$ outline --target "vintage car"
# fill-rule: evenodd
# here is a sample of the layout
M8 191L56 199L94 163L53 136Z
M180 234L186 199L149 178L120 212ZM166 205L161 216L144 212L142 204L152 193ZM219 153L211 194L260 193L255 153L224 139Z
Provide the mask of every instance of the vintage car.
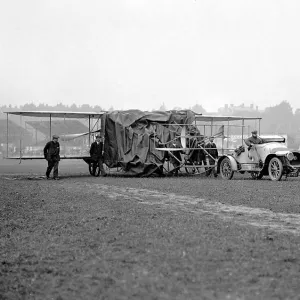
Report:
M223 179L231 180L235 171L242 173L249 172L254 179L260 179L264 176L269 176L273 181L280 181L283 175L287 176L296 177L299 175L300 165L300 152L296 150L296 151L289 150L285 144L285 139L284 137L272 135L273 136L261 136L263 143L249 147L245 144L239 147L229 154L221 156L218 161L217 167Z

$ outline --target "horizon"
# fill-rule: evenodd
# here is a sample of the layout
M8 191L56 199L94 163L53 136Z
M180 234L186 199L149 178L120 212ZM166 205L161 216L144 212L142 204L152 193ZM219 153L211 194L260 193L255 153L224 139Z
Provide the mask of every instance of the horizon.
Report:
M300 109L300 107L293 107L287 100L283 100L278 103L268 106L264 107L256 106L251 104L246 106L244 102L236 105L231 103L229 104L226 103L222 106L216 108L216 110L212 111L207 110L206 107L200 104L196 103L190 107L165 107L165 111L174 110L192 110L193 106L200 105L206 112L204 113L218 113L220 109L224 109L227 104L229 108L233 106L233 109L240 108L245 108L247 113L252 110L253 112L257 111L259 113L264 112L266 108L270 108L275 107L279 105L284 102L287 102L291 107L294 114L297 109ZM135 107L126 109L120 109L113 107L103 107L97 104L95 105L91 105L87 103L80 104L78 105L74 103L70 105L67 105L60 102L54 105L50 105L46 103L35 104L33 102L27 103L21 105L17 105L9 107L9 105L0 105L0 109L6 108L13 109L21 109L21 106L29 105L33 105L36 107L45 105L53 108L60 105L64 106L66 109L70 108L75 105L78 110L82 106L87 105L92 108L99 106L101 109L101 111L135 110L148 111L159 111L161 106L163 106L163 102L158 108L152 108L148 110L143 110ZM246 109L249 108L249 110Z

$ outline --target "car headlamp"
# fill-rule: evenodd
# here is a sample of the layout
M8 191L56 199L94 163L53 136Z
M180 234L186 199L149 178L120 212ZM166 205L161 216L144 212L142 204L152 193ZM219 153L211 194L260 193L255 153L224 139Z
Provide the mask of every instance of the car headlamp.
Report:
M295 160L293 159L295 158L293 153L291 152L290 152L286 154L287 159L291 161L291 160Z

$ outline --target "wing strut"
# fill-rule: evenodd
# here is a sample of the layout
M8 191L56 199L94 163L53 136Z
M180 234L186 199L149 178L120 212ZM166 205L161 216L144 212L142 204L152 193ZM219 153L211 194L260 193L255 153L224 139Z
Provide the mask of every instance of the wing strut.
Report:
M9 147L8 142L9 144L9 137L8 139L9 133L9 126L8 113L7 114L7 151L6 156L8 159L8 153Z
M22 139L23 137L22 132L23 134L22 130L23 128L21 127L20 138L20 159L19 164L21 164L22 160ZM20 126L23 126L22 125L22 115L20 115Z
M51 136L51 120L52 122L51 112L49 117L50 119L50 141L52 139Z
M90 141L91 136L90 131L91 122L90 124L91 119L89 114L89 146L91 144Z

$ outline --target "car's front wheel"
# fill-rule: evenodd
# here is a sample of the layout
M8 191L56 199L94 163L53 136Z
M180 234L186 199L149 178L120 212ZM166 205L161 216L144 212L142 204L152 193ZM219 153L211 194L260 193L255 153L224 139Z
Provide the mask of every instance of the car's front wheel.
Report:
M268 170L269 176L273 181L280 181L282 177L283 173L283 166L282 162L279 158L275 157L273 157L270 161L268 166Z
M231 162L229 158L225 158L221 161L220 168L220 172L223 179L230 180L232 179L234 173Z

